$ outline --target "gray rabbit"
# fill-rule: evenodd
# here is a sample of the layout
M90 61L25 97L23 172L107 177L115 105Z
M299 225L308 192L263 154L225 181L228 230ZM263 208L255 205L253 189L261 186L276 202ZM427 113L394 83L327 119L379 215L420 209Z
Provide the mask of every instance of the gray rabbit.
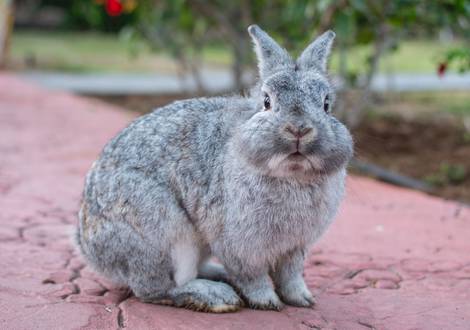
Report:
M346 127L330 114L335 94L326 74L327 60L335 34L331 31L324 33L306 48L296 61L257 25L251 25L248 31L254 42L259 64L260 80L249 97L229 97L201 98L175 102L137 119L107 144L87 175L77 234L77 241L84 256L94 268L118 282L129 286L137 297L146 302L164 304L210 312L234 312L245 304L252 308L280 310L286 304L303 307L312 306L314 300L302 277L304 259L310 246L322 235L333 220L343 194L347 164L353 153L352 139ZM212 262L214 256L221 264Z

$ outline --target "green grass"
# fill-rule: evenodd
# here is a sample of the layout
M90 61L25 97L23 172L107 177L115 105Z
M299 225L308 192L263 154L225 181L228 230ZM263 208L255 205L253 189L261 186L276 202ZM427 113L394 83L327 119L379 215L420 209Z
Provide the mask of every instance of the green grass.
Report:
M390 70L402 72L413 72L426 73L430 72L435 73L440 59L446 50L456 46L459 43L450 43L444 44L434 40L429 40L425 41L419 40L420 41L405 42L400 46L396 52L385 56L381 64L381 71L386 72Z
M383 73L394 73L398 72L405 73L436 73L439 60L446 51L460 44L457 42L443 44L433 40L408 40L401 43L397 50L384 55L380 62L379 71ZM348 52L348 69L354 72L360 72L365 70L367 59L370 55L373 49L369 46L357 47ZM330 63L332 71L337 71L339 64L339 57L337 52L334 52Z
M114 35L84 32L15 31L12 39L11 56L14 67L22 68L34 63L37 69L85 72L175 72L176 66L171 57L163 53L155 53L143 44L138 44L138 52L133 52L129 44ZM435 73L439 55L453 45L445 45L432 41L408 41L403 43L397 51L390 55L385 56L380 67L380 71ZM221 46L211 46L203 50L203 59L205 63L214 66L229 66L232 58L230 52ZM348 52L348 61L349 69L356 72L363 69L371 47L358 47ZM334 52L331 65L334 72L338 67L338 55Z
M175 64L166 56L153 53L142 44L136 56L132 54L131 47L126 42L119 40L118 36L95 33L57 32L31 32L17 31L12 35L11 56L13 64L18 67L24 67L26 62L35 62L38 69L89 72L108 72L112 71L137 72L147 72L151 70L175 71Z

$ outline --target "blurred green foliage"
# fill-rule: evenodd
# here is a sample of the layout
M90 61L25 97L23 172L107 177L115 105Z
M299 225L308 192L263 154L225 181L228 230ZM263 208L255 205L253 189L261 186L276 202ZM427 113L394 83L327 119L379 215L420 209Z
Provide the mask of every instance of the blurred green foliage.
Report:
M424 179L429 183L437 186L441 186L449 184L459 184L466 180L467 175L467 171L465 165L461 164L452 164L444 162L440 167L439 172L428 176Z
M464 46L451 49L445 53L443 63L445 63L449 66L456 68L458 71L462 73L470 70L470 46Z
M68 13L68 25L79 27L87 27L108 31L119 31L135 56L143 50L143 42L152 49L165 52L179 63L180 74L189 73L193 75L201 92L204 88L200 70L209 49L213 50L223 44L227 52L219 53L221 57L230 59L232 72L237 90L244 89L243 73L254 65L253 51L245 29L254 22L267 31L278 41L296 55L318 34L332 28L337 34L334 59L338 76L342 78L345 89L358 89L361 94L354 105L348 105L348 115L338 103L338 114L352 126L359 121L370 98L370 86L373 78L383 67L383 59L400 48L404 40L413 38L451 40L455 38L463 40L458 46L440 55L436 60L435 66L439 74L444 74L449 67L464 71L470 68L470 0L317 0L240 0L236 1L212 0L71 0L66 4L61 0ZM116 15L107 10L110 1L123 7L132 2L132 10L120 12ZM413 53L407 62L412 66L421 59L413 59Z
M223 0L176 0L172 1L154 0L141 0L135 11L136 20L125 29L128 39L140 37L148 41L153 47L169 49L174 56L185 66L193 69L197 66L199 52L208 44L222 42L231 45L234 75L239 84L243 67L253 62L250 46L246 37L246 27L254 22L269 32L283 45L298 54L307 43L317 34L327 29L333 29L337 34L337 47L339 51L339 67L340 75L352 84L356 84L356 78L362 75L366 77L363 83L366 87L378 69L380 59L386 54L396 50L404 38L416 36L433 36L446 29L461 37L468 37L468 30L470 23L470 0L386 0L382 1L360 0L322 0L318 1L300 0L295 1L267 0L244 0L227 2ZM351 67L348 62L348 52L358 45L371 45L370 52L365 58L361 72L354 71L358 66ZM468 53L455 51L444 56L449 61L461 60Z
M240 0L236 1L214 0L113 0L125 5L132 1L132 10L124 11L119 15L111 16L105 11L108 0L42 0L42 4L60 6L66 10L66 25L72 28L88 28L104 31L121 31L121 35L128 41L133 52L139 51L137 39L143 39L153 48L168 51L179 61L184 70L197 72L201 54L208 45L229 44L232 55L234 76L239 83L243 69L254 62L249 43L246 37L246 29L248 25L256 23L269 32L282 44L296 55L317 34L327 29L333 29L337 34L337 47L339 51L339 74L353 85L361 75L367 77L363 83L366 86L378 68L380 60L385 55L396 50L404 38L419 36L424 37L435 36L443 31L450 31L458 37L470 39L470 0L385 0L381 1L365 0ZM441 55L438 61L464 72L470 68L470 47L466 44ZM349 65L348 52L358 45L371 45L369 52L364 58L364 65Z
M51 6L61 8L64 10L65 14L64 28L72 30L92 30L106 32L118 32L126 26L135 24L139 17L134 11L123 11L120 15L110 16L105 9L106 0L42 0L38 2L38 9Z

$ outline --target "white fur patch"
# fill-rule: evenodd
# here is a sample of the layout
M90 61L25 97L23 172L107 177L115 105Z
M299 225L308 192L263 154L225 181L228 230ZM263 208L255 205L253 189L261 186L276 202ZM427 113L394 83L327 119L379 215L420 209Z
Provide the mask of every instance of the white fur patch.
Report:
M270 170L273 171L277 170L282 162L285 160L286 156L284 155L273 155L269 160L267 165Z
M197 274L197 269L199 262L199 250L197 246L194 241L188 240L179 242L173 247L172 254L172 260L174 271L174 279L177 285L177 286L181 286L191 280L196 278Z

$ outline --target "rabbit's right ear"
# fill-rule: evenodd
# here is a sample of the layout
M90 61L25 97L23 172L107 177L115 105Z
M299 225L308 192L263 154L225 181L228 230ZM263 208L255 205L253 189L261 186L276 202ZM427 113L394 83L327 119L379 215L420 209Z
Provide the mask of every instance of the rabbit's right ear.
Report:
M282 68L293 67L294 64L288 52L276 43L269 35L256 25L252 25L248 27L248 31L254 43L258 61L258 66L261 80L263 80Z
M301 68L308 70L314 67L318 68L324 72L326 71L328 58L333 44L334 39L336 35L333 31L329 30L324 33L312 42L302 53L298 59L298 63Z

